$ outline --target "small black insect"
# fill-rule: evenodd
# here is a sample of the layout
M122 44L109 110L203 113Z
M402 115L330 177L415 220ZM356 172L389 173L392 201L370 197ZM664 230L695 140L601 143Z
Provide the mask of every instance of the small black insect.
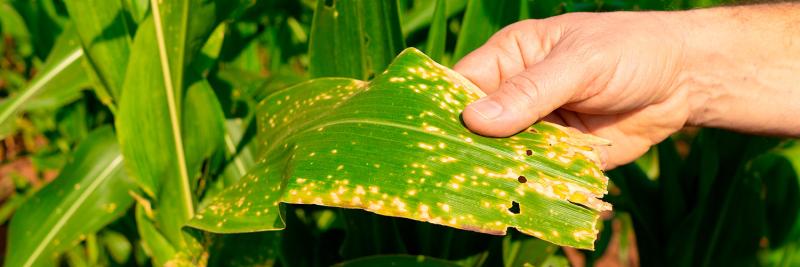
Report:
M518 182L522 183L526 183L527 182L527 178L523 176L519 176L518 178Z

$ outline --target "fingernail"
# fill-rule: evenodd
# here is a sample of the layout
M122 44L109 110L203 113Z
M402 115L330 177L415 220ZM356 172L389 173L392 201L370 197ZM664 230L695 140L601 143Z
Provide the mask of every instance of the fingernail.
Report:
M490 120L495 118L499 116L502 112L503 108L500 104L495 101L488 98L482 98L470 104L469 107L476 112L486 120Z

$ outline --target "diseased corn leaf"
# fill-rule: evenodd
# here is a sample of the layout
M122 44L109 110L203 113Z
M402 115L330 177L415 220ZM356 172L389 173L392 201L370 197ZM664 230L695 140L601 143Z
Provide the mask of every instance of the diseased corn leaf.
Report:
M284 226L277 203L300 203L364 209L378 214L402 217L491 234L503 234L511 227L554 243L582 248L592 248L597 230L598 210L609 210L610 205L596 198L606 193L607 178L603 175L591 146L603 143L600 139L548 123L539 123L514 137L503 139L487 138L472 133L461 125L458 117L466 104L479 98L479 90L458 74L437 64L415 49L406 49L386 71L371 82L342 78L315 79L275 93L262 102L258 111L260 160L247 176L200 208L190 225L208 231L225 233L280 229Z
M98 94L104 103L111 103L113 99L104 99L110 97L117 100L121 94L122 85L128 60L131 40L126 26L124 13L121 1L91 0L70 0L65 3L71 19L76 26L77 33L80 37L89 65L96 74L102 88L96 90L105 90Z
M192 73L188 71L194 57L199 51L206 38L214 28L219 14L215 2L195 0L159 2L154 0L150 2L151 13L138 27L124 84L116 120L121 149L126 158L126 166L147 195L154 200L155 225L168 240L179 250L188 245L182 237L181 228L194 213L194 198L191 191L191 182L198 171L197 166L208 153L206 145L214 144L217 139L213 138L200 143L201 138L191 139L192 135L203 136L207 129L221 129L223 121L217 121L220 116L202 116L206 112L218 111L212 101L200 102L191 96L196 83L208 88L206 81L193 82L189 78ZM208 89L199 95L200 99L215 101L213 93ZM191 125L203 125L202 129L182 129ZM187 88L190 96L184 97ZM188 114L192 109L199 113ZM192 105L182 105L188 100Z
M19 208L12 219L9 234L9 252L5 261L5 266L40 266L56 255L73 246L86 235L93 233L123 214L134 201L127 192L135 189L135 184L127 177L122 167L123 158L119 151L112 129L108 127L103 127L89 135L78 147L70 161L55 180L41 189Z
M88 85L88 78L81 66L81 61L84 57L79 41L72 25L68 25L58 39L52 52L46 61L42 69L26 87L0 102L0 140L17 129L15 120L20 112L39 108L54 108L72 101L81 96L79 91Z
M399 24L397 1L335 0L333 1L318 1L312 26L309 47L310 72L313 77L347 77L361 79L367 79L381 72L397 53L405 47Z

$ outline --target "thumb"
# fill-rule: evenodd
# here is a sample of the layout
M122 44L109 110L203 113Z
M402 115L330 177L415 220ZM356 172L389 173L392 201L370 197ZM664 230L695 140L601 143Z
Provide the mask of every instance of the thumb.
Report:
M496 91L468 105L462 114L465 125L476 133L488 136L499 137L512 135L523 130L561 106L570 102L573 98L584 85L582 81L587 80L587 70L582 63L564 56L552 54L535 65L504 81Z

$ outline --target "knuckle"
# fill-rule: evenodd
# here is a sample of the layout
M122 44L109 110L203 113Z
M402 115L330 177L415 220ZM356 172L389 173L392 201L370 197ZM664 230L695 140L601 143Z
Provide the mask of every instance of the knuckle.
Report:
M509 101L513 103L514 108L518 111L528 110L540 100L541 94L541 89L538 82L523 74L522 74L506 81L506 90L504 90Z

